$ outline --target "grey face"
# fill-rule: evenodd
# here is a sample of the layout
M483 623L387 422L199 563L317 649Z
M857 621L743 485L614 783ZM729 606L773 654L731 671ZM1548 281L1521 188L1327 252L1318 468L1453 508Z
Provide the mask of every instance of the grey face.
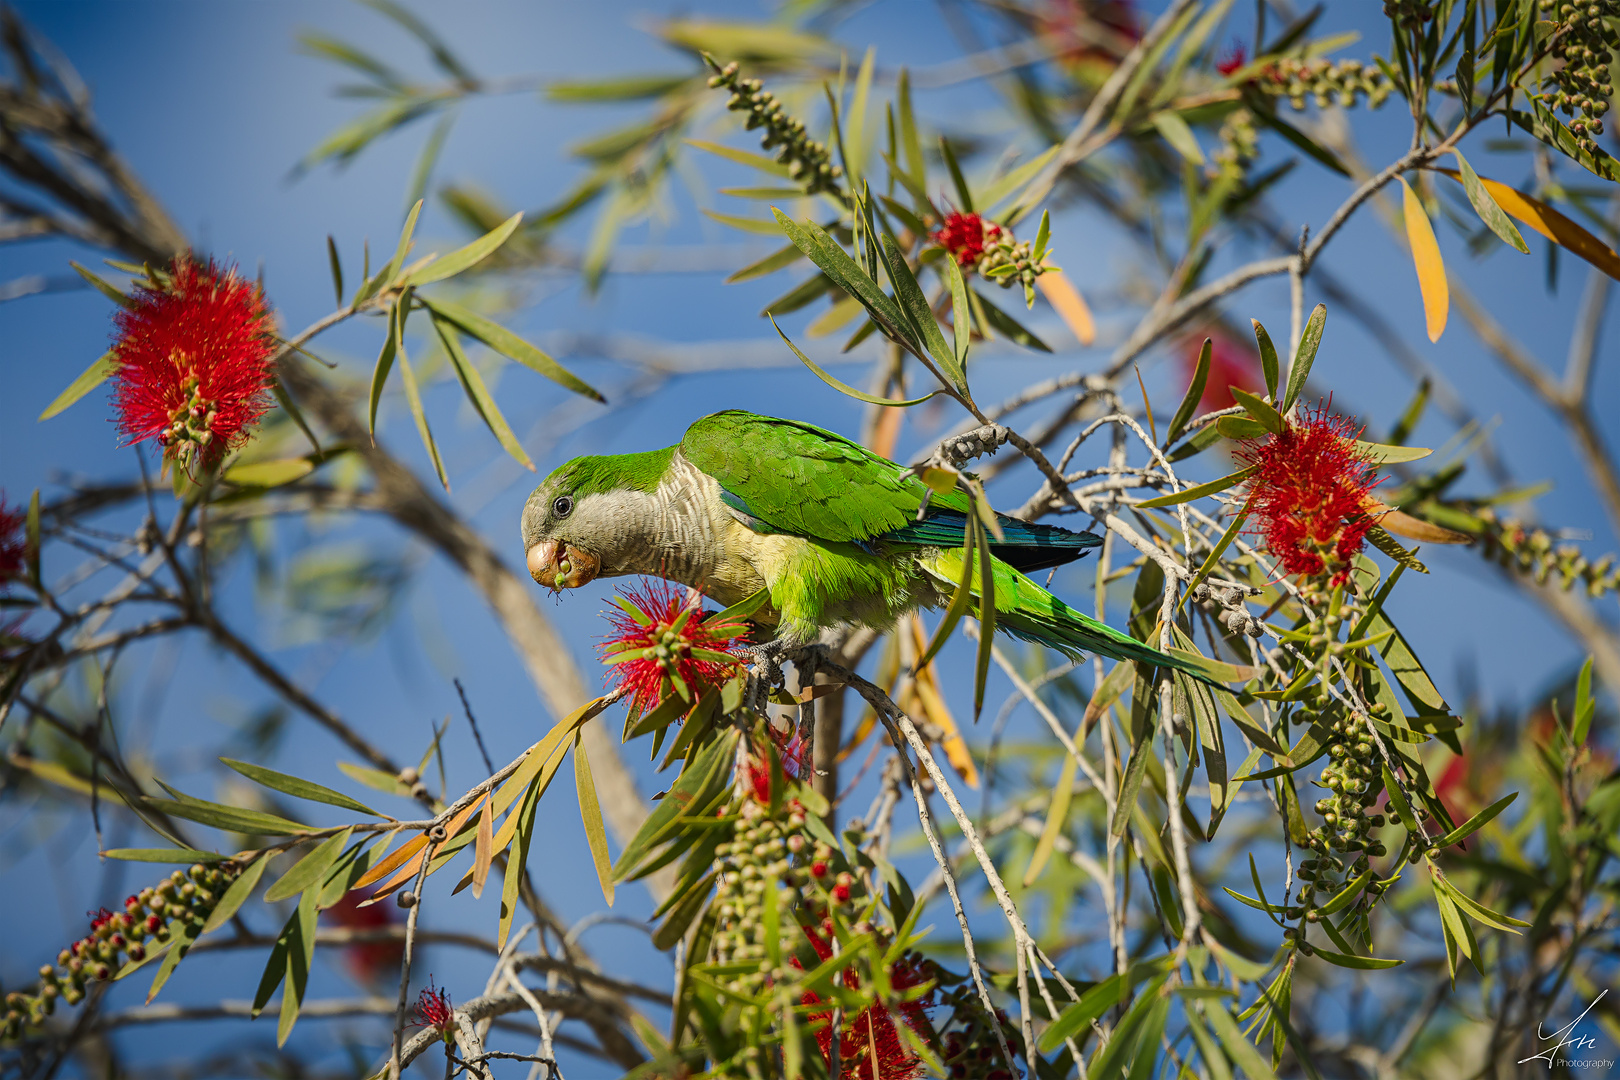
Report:
M521 528L528 570L536 582L553 590L580 587L600 575L602 567L602 527L590 504L601 496L588 496L581 500L570 489L567 477L554 474L531 494L522 514Z

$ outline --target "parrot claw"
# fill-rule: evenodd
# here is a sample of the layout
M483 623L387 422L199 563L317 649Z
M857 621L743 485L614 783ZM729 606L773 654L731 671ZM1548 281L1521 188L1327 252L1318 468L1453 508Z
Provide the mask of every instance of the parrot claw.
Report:
M779 640L775 640L747 647L747 652L754 658L749 668L748 685L745 694L745 701L752 708L763 715L772 689L785 687L785 678L782 667L784 661L790 661L802 668L808 661L813 664L815 658L827 655L826 647L818 644L799 645Z

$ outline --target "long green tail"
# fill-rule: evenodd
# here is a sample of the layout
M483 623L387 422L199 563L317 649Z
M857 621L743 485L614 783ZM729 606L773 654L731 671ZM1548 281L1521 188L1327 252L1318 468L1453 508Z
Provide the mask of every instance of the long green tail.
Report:
M1118 660L1131 660L1179 670L1208 682L1209 672L1190 658L1166 654L1070 607L1011 566L995 558L992 562L995 597L996 628L1019 638L1053 648L1076 660L1090 652ZM953 592L962 575L962 550L954 547L920 559L918 564L948 592ZM975 569L972 595L976 603L980 596L980 577Z

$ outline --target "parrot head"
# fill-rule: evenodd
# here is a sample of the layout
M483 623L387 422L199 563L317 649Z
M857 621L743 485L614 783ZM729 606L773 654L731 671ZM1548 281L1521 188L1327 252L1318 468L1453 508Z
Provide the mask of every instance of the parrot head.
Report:
M632 572L634 538L643 531L636 526L647 518L651 494L668 463L674 448L649 453L575 458L559 467L529 496L522 515L521 526L528 571L536 582L555 591L583 586L601 575L613 576Z

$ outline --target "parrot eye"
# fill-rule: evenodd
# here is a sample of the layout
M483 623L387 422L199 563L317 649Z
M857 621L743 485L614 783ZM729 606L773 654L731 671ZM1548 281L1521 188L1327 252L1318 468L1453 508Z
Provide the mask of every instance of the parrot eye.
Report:
M554 501L552 508L554 515L560 518L568 516L574 507L574 501L572 497L568 496L561 496Z

